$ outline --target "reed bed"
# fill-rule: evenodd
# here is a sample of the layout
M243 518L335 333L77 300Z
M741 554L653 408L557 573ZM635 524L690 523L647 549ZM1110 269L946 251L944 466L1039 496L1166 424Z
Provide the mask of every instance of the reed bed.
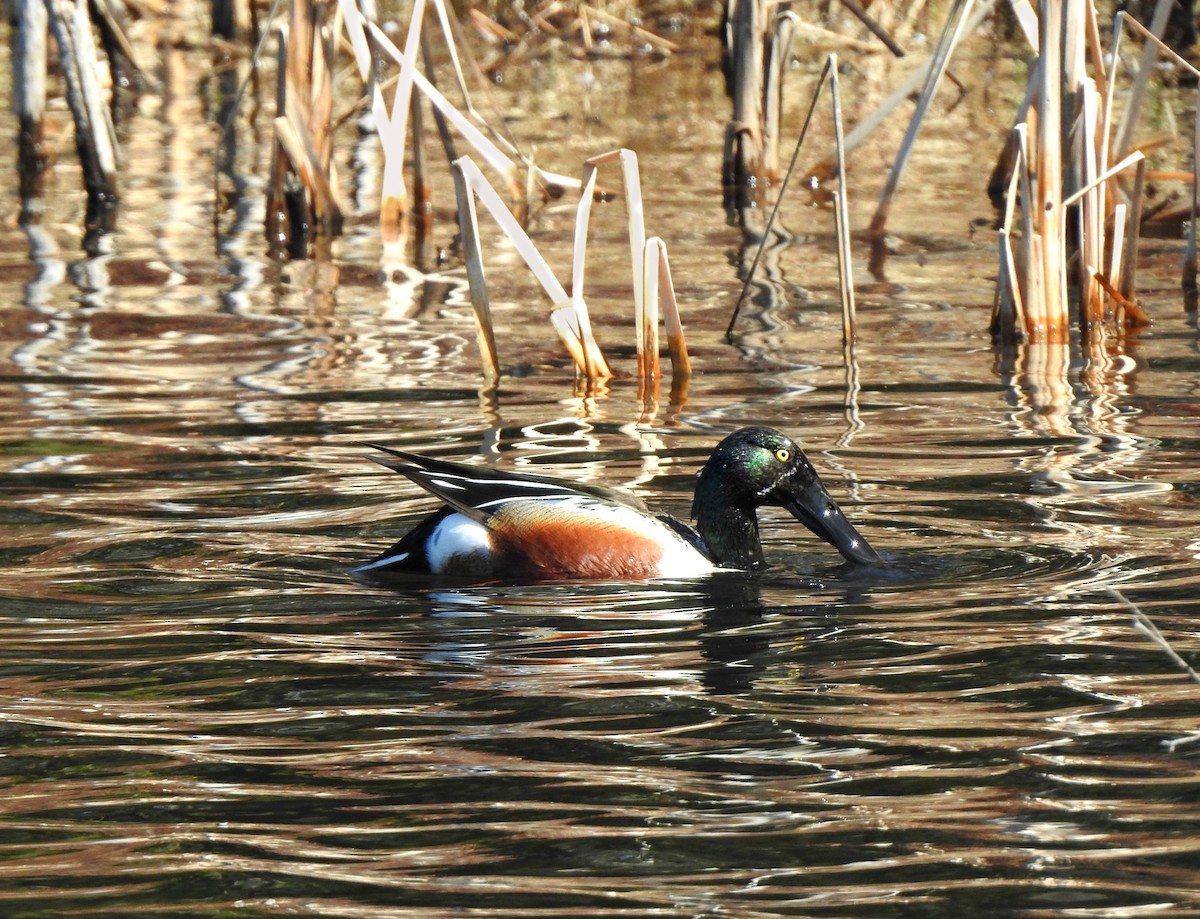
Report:
M1097 8L1091 0L1044 3L1036 10L1025 0L1018 5L1023 32L1037 55L1031 67L1027 92L1009 142L1005 204L998 234L999 268L992 331L1004 342L1059 343L1069 341L1075 325L1086 338L1102 335L1105 323L1140 324L1149 320L1136 302L1133 282L1143 200L1145 153L1132 141L1158 52L1170 54L1176 64L1197 77L1200 73L1158 40L1171 7L1169 0L1158 2L1150 31L1120 12L1115 18L1110 52L1102 48ZM1116 115L1122 40L1130 29L1145 40L1145 47L1123 113Z
M634 3L551 0L525 5L476 2L460 18L446 0L413 0L404 29L388 34L353 0L296 0L288 5L287 22L259 21L253 4L224 0L213 8L212 28L228 43L259 27L275 41L277 89L265 234L281 258L327 257L344 220L334 147L335 127L354 112L336 111L333 83L350 53L383 154L378 217L384 264L406 261L411 237L427 233L435 159L426 148L432 118L458 198L458 215L488 380L500 373L487 298L475 203L480 201L532 267L551 303L550 320L584 377L603 380L615 374L592 335L582 294L588 222L598 167L619 164L626 192L639 379L651 390L659 385L659 326L664 322L676 377L687 380L687 354L664 241L645 235L636 159L626 150L590 159L580 180L545 170L474 104L486 68L512 65L550 45L578 54L643 53L666 59L679 50ZM1159 56L1195 77L1200 73L1160 42L1172 2L1158 0L1148 29L1119 13L1105 49L1101 17L1093 0L1008 0L1033 56L1028 85L996 173L999 192L998 278L991 328L1000 342L1066 343L1076 329L1093 338L1107 325L1147 321L1136 300L1136 266L1148 171L1136 130ZM119 160L108 93L117 79L101 79L99 51L109 54L110 69L136 58L119 0L92 7L52 0L44 4L18 4L14 40L14 102L21 131L23 220L36 220L39 139L46 95L47 31L58 45L92 223L119 201ZM823 31L789 3L726 0L722 30L727 46L731 110L722 177L732 220L745 223L779 181L779 150L784 132L783 87L797 35ZM951 0L938 45L924 66L843 137L838 120L838 194L833 198L847 343L854 344L854 296L843 159L914 89L923 84L914 114L886 181L867 235L880 241L926 112L960 42L990 16L993 0ZM539 257L523 226L531 205L568 190L579 192L570 294ZM910 53L873 15L852 0L841 1L889 54ZM1194 219L1183 281L1195 304L1197 263ZM1144 43L1133 78L1121 72L1130 40ZM716 3L664 4L660 8L709 15ZM477 64L468 47L482 43L492 54L485 65ZM451 89L438 84L438 70L451 75ZM253 78L271 73L256 57ZM1189 209L1196 210L1196 184L1192 175ZM920 3L896 15L922 15Z

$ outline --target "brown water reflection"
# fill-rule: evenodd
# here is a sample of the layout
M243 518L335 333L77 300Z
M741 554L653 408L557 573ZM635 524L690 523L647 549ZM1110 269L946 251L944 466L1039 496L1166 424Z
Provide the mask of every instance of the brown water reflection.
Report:
M371 232L352 233L333 260L277 266L261 258L254 137L235 134L223 166L238 183L214 240L209 215L213 137L182 115L203 96L194 50L173 48L170 104L131 112L131 183L116 232L82 255L73 177L52 174L40 227L2 227L0 559L0 911L7 915L529 916L1086 915L1191 915L1200 908L1195 816L1200 690L1136 630L1108 590L1119 587L1192 661L1196 637L1195 561L1199 553L1196 326L1180 309L1170 245L1148 255L1141 281L1157 323L1091 351L995 351L986 335L995 259L969 226L990 214L980 177L960 165L962 136L989 143L998 118L975 94L929 127L924 180L902 192L884 281L862 277L856 367L845 365L828 215L797 200L784 216L794 237L771 249L731 348L721 338L749 258L720 208L721 99L711 56L685 56L641 81L628 61L554 62L505 84L514 125L570 172L583 155L623 143L636 147L686 311L696 370L685 395L646 407L628 378L594 391L576 387L530 283L501 246L488 257L506 373L497 392L481 393L463 275L434 254L452 243L443 206L423 267L381 266ZM798 433L844 507L890 562L885 571L854 572L779 515L764 523L771 573L690 583L368 589L345 574L429 508L426 500L365 460L359 441L376 440L637 490L653 504L686 516L694 473L722 431L757 421ZM613 279L592 293L599 334L624 370L632 366L625 287ZM620 208L599 207L592 276L627 272ZM886 136L859 152L854 200L860 224L890 148ZM560 202L536 214L534 232L564 265L573 208ZM354 144L355 195L369 208L378 169L366 140Z

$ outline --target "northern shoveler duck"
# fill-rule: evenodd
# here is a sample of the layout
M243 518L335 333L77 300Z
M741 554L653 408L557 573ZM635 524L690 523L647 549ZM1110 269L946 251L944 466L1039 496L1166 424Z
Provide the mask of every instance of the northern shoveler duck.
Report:
M751 426L737 431L720 442L698 476L692 512L695 530L669 516L652 514L638 498L611 489L445 461L369 444L390 456L374 458L386 467L401 473L446 504L374 560L354 570L369 577L422 574L525 580L683 578L708 574L721 569L755 570L765 567L756 511L762 505L782 506L850 561L867 564L879 561L878 555L845 517L797 443L775 429Z

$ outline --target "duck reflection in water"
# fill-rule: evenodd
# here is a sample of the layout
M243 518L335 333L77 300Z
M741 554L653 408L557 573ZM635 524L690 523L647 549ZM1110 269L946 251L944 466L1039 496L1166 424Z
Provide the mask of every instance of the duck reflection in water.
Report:
M833 619L862 603L878 581L857 567L833 565L816 578L730 572L724 576L691 580L603 583L440 586L432 589L411 584L394 592L398 602L364 612L374 623L363 626L364 634L378 634L410 674L431 668L461 690L490 693L502 686L505 698L577 698L615 695L734 695L752 690L766 670L777 671L782 657L794 660L795 649L830 633Z

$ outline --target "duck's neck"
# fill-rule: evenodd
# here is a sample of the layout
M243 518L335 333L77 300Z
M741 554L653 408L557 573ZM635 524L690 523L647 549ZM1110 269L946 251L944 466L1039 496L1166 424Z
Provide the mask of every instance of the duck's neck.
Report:
M692 512L696 522L696 531L718 565L727 568L753 570L765 567L756 513L754 507L742 507L733 501L733 497L723 485L721 477L702 474L698 482Z

